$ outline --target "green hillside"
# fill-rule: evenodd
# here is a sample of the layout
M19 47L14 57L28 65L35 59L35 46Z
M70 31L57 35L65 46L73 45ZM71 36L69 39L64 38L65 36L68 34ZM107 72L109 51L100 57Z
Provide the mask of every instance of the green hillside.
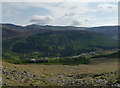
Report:
M100 49L106 50L107 49L112 49L117 48L117 40L114 40L108 37L96 33L79 30L69 30L65 31L52 31L43 33L30 36L21 38L10 39L8 40L3 40L3 58L8 59L18 59L33 58L50 57L62 57L78 55L82 53L92 52L97 50Z
M102 57L107 58L120 58L120 51L117 52L108 54L106 54L96 55L91 58L104 58Z

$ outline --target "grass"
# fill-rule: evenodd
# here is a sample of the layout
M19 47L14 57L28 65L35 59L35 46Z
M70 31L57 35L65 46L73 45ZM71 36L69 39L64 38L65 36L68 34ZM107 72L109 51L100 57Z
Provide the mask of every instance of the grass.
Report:
M50 73L48 74L56 74L66 71L70 69L73 70L70 72L74 73L73 72L77 73L76 72L80 73L79 72L81 73L82 72L88 73L86 72L93 73L102 72L113 71L117 70L118 65L116 64L118 64L117 61L111 62L112 61L108 62L102 62L100 63L99 61L99 64L83 65L84 64L80 65L73 66L69 65L47 65L33 64L19 65L9 63L5 62L2 63L3 67L8 67L6 68L14 69L16 66L18 69L19 70L26 70L26 71L34 73L35 72L38 74L42 74L42 72L46 73L46 74ZM45 69L47 70L44 70Z
M94 62L88 65L87 64L73 65L75 66L71 65L52 65L54 64L50 65L34 64L14 64L3 61L2 63L3 69L4 69L8 72L10 72L15 69L17 69L18 72L23 72L25 71L29 73L38 75L38 76L43 79L42 80L37 82L39 83L43 86L47 86L48 84L51 85L56 85L56 82L52 82L53 84L44 82L47 78L47 80L50 79L55 79L55 78L59 79L59 77L63 76L63 78L61 78L66 80L68 78L68 80L72 80L73 79L69 79L67 76L72 76L70 75L77 76L75 75L85 74L89 75L94 74L98 74L105 73L114 72L118 70L118 64L117 60L114 59L114 58L110 60L109 58L100 58L102 59L98 58L100 59L96 61L95 60L91 62ZM13 86L19 85L20 83L25 86L27 86L30 84L28 83L23 83L22 84L21 79L20 79L16 81L12 80L10 83ZM9 81L10 80L6 79L6 75L3 75L3 84L6 83L8 83L9 85ZM34 79L30 79L32 80L31 83L33 82L33 85L35 81L36 83L36 79L34 82ZM86 78L84 79L88 79L90 78ZM18 75L20 74L15 74Z
M91 62L90 65L101 64L101 63L105 63L118 62L118 58L108 58L102 57L104 58L91 58L90 61Z
M46 59L40 60L32 61L25 59L17 60L7 59L3 59L3 61L4 61L15 64L35 64L48 65L74 65L85 64L89 64L90 62L90 60L88 58L84 57L80 56L82 57L71 58L73 57L56 58L56 59L51 58L53 59L45 60Z

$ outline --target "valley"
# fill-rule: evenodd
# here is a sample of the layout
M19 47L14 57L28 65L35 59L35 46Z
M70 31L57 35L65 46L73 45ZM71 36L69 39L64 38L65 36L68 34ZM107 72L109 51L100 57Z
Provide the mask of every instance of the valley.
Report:
M106 27L90 28L79 27L65 26L67 27L59 26L51 26L47 25L45 26L35 25L21 26L10 24L5 24L2 26L0 26L3 31L3 38L2 43L3 47L2 52L2 64L3 68L2 73L3 81L2 85L5 87L10 86L82 86L82 88L97 86L97 87L104 86L110 88L109 86L118 87L120 87L119 81L118 76L119 78L118 71L118 59L119 55L118 46L117 32L115 31L112 35L111 32L107 34L107 28L112 28L109 30L117 30L116 27ZM103 31L98 31L99 28Z

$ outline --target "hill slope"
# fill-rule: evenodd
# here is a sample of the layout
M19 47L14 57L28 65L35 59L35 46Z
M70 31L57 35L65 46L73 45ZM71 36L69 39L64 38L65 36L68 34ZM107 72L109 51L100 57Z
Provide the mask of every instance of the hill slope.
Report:
M85 30L90 31L100 33L113 38L116 39L118 39L118 26L104 26L100 27L96 27L88 28Z
M3 41L3 56L6 57L10 58L11 54L13 59L13 56L17 56L19 58L31 58L36 57L34 58L47 57L56 57L61 56L59 57L71 56L78 55L82 53L91 52L95 51L99 49L112 49L117 48L117 40L112 39L103 35L91 32L89 32L81 30L68 30L64 31L51 31L38 34L37 34L30 36L19 38L12 39L6 40Z
M53 30L59 31L72 30L84 30L98 33L106 35L112 38L117 39L118 37L118 26L110 26L94 27L88 28L84 27L80 27L66 26L52 26L48 25L44 26L38 25L33 24L33 25L22 26L10 24L2 24L2 26L0 26L0 29L4 30L3 31L3 38L4 40L7 39L22 37L36 34L46 32Z
M32 35L36 34L51 31L48 29L40 26L34 25L24 26L26 27L11 24L2 24L1 26L0 24L0 29L2 29L2 39L4 40L16 38L19 38Z

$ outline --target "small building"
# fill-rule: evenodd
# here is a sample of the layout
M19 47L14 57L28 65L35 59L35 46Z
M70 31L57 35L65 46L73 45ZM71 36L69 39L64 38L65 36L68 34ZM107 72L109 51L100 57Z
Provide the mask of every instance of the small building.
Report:
M36 59L34 58L32 58L31 61L36 61Z

